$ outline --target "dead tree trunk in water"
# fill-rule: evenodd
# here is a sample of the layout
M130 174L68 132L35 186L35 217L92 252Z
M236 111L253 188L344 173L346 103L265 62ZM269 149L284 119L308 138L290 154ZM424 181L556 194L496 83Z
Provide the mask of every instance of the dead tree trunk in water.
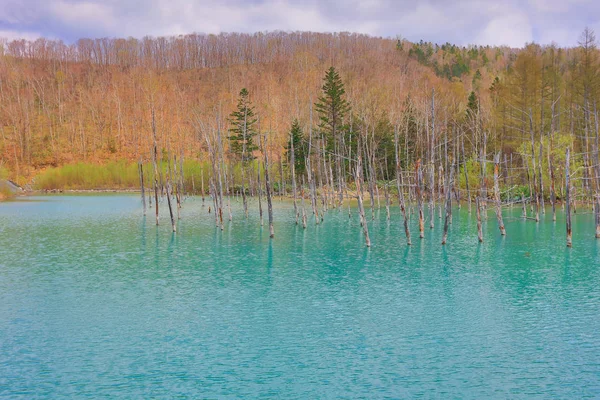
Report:
M568 147L566 151L565 176L566 198L565 208L566 206L566 234L567 236L566 241L567 247L572 247L572 227L571 222L570 199L570 175L569 171L570 157L570 150Z
M542 214L545 214L544 190L543 181L542 169L543 169L542 157L543 147L541 137L540 135L539 152L538 158L539 166L538 170L539 190L539 197L540 201L539 201Z
M156 133L155 112L153 107L152 109L152 120L153 142L153 155L154 177L155 206L156 220L156 225L159 225L159 209L158 198L159 186L158 179L159 173L158 175L157 156L157 144Z
M281 156L280 158L279 164L280 168L280 188L279 186L280 201L282 201L285 194L285 184L283 170L283 159Z
M318 211L316 190L315 183L314 170L312 170L311 162L312 142L312 104L311 102L310 111L309 134L308 152L306 158L306 166L308 186L314 217L315 215L315 223L319 225L319 215Z
M505 227L503 221L501 206L500 192L499 187L499 171L500 153L496 153L494 161L494 197L496 209L496 214L498 222L498 225L501 235L506 235Z
M294 207L295 221L296 225L298 225L299 219L299 214L297 202L297 191L296 187L295 166L295 155L294 142L292 134L292 131L290 131L290 159L291 177L292 181L293 203Z
M386 218L389 222L390 218L390 197L388 184L387 180L384 185L384 192L386 204Z
M534 140L533 119L530 111L529 117L530 123L531 148L531 152L533 172L533 189L535 204L535 218L536 222L539 222L540 204L540 195L537 181L538 177L536 163L536 159L534 149L535 143L534 145Z
M370 247L371 243L370 241L367 223L365 216L363 201L362 188L362 158L359 152L358 158L355 177L356 183L357 195L359 211L361 221L367 247Z
M481 172L480 181L480 205L485 212L484 217L487 221L487 201L488 197L487 184L487 134L485 131L483 134L483 142L482 147L480 150L480 166Z
M429 224L430 229L434 229L435 209L435 169L433 163L429 167L429 197L430 195L429 202L429 210L430 226Z
M172 228L173 232L176 232L176 222L173 211L172 206L171 200L172 192L172 188L169 177L167 177L166 188L167 193L166 194L172 225Z
M403 217L404 223L404 228L408 246L411 245L411 239L410 232L408 226L408 220L405 201L401 183L401 168L399 158L399 149L398 136L398 132L396 129L395 136L395 150L396 172L396 182L398 194L398 200L400 209Z
M481 214L481 209L480 198L476 196L476 213L477 219L478 239L481 244L483 241L482 227Z
M273 214L272 201L272 195L270 182L269 169L269 161L267 145L265 138L263 140L264 167L265 175L265 184L268 210L269 228L270 238L274 238Z
M556 202L555 181L555 177L554 172L553 161L552 163L553 158L551 154L551 145L549 145L548 154L549 175L550 177L550 200L552 208L552 212L553 216L551 220L556 221Z
M429 173L429 196L430 194L429 204L430 229L434 229L434 222L435 206L434 202L435 192L435 127L435 114L434 110L435 100L435 92L432 88L431 109L431 130L430 149L429 154L430 158Z
M447 241L448 230L451 218L452 218L451 190L452 184L454 177L454 163L453 163L449 173L449 177L446 183L446 192L445 213L444 230L442 242L442 245L445 245Z
M259 213L260 225L262 226L264 225L263 218L262 197L261 175L260 166L260 161L258 161L257 166L257 193L258 199Z
M593 155L594 159L594 169L595 177L594 175L595 191L594 207L596 228L595 231L595 237L600 239L600 179L599 150L600 142L599 144L600 137L599 126L597 110L595 108L594 112L595 120L595 131L596 131ZM596 105L593 106L596 108Z
M177 217L178 221L180 219L181 199L181 192L180 187L178 183L176 183L175 186L175 195L177 211ZM174 182L172 181L178 182L179 178L177 172L177 157L178 156L174 155L174 174L175 178L173 180L173 176L171 176L171 181ZM171 187L172 192L173 191L173 187Z
M141 158L140 161L138 165L139 167L140 184L141 188L141 196L143 208L143 214L145 217L147 208L146 205L145 192L144 183L144 179L143 164Z
M416 194L418 206L420 239L424 238L424 223L423 206L422 183L422 177L421 160L419 159L416 164Z
M301 198L302 216L302 224L304 229L306 229L307 225L307 220L305 202L304 185L305 187L304 176L302 176Z
M465 184L468 200L468 212L471 213L472 207L471 205L472 201L471 194L469 186L469 180L468 173L467 162L464 145L464 134L461 138L462 153L463 161L463 167L465 180Z
M204 177L204 171L202 166L201 168L201 188L202 204L203 208L205 204L205 196Z

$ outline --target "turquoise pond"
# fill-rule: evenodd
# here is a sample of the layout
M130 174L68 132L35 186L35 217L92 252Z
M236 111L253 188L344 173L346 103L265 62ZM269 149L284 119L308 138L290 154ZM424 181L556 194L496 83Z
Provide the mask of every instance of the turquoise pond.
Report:
M355 209L350 220L346 211L330 211L318 227L310 217L307 229L295 225L291 203L275 200L275 239L269 240L268 227L260 226L255 202L246 221L237 198L233 205L234 222L225 222L225 230L215 229L213 217L198 197L186 200L176 234L171 234L166 205L161 205L161 225L157 227L151 214L143 217L138 195L81 196L41 196L0 204L0 398L388 398L521 398L560 399L600 398L600 241L594 238L593 216L582 208L574 218L573 249L566 249L564 215L560 212L555 223L548 212L540 223L519 220L520 209L505 210L507 237L500 237L492 210L484 224L485 243L477 243L475 213L455 209L447 246L441 246L442 220L435 217L436 226L419 241L416 220L412 219L413 247L406 246L399 210L394 206L389 223L383 207L369 224L373 246L366 249Z

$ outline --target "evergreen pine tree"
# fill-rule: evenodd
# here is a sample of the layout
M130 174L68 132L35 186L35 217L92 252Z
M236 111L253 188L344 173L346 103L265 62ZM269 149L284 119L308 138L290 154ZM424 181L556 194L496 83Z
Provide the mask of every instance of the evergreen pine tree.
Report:
M253 152L259 148L254 142L254 138L257 133L254 126L257 121L255 115L254 108L251 104L249 97L249 93L245 87L239 93L237 109L230 114L229 122L232 126L228 131L232 134L228 137L231 147L231 153L242 162L250 161L254 159Z
M301 175L305 173L306 167L306 144L304 140L304 136L299 121L296 119L294 119L291 126L290 137L285 148L286 150L286 155L289 160L290 157L292 145L293 142L294 154L294 162L296 174Z
M477 97L474 91L471 91L471 92L468 98L467 110L467 114L469 117L473 117L478 114L479 106L479 102Z
M330 67L324 78L324 83L322 87L322 94L315 106L316 110L319 115L319 126L320 132L326 141L329 150L333 150L333 144L342 127L345 115L349 112L350 108L349 103L344 98L345 91L343 83L334 67Z

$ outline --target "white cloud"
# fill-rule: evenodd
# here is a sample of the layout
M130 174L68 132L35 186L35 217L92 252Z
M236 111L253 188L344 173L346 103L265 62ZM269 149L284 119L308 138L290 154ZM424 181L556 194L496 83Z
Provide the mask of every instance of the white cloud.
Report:
M539 35L537 41L544 44L548 44L555 43L560 46L566 46L573 45L573 39L578 37L580 30L577 30L557 27L555 28L550 27L543 30Z
M49 3L50 10L58 21L69 26L77 25L92 28L113 29L117 27L115 24L115 18L110 7L104 4L101 4L90 1L86 1L77 3L72 3L61 0Z
M47 37L58 37L70 42L82 37L133 37L172 35L191 33L249 32L278 30L291 31L347 31L394 37L398 34L415 41L422 39L442 43L447 41L464 45L469 43L518 46L534 40L543 43L556 42L562 45L575 45L579 33L586 25L594 28L600 24L600 2L591 0L477 0L212 0L0 0L0 31L8 31L13 38L18 32L28 37L37 32Z
M9 41L20 39L25 39L31 41L36 40L44 35L34 32L23 31L5 30L0 30L0 38L5 39Z
M572 9L576 7L580 7L590 3L590 0L528 0L529 5L537 12L548 13L558 13L567 12Z
M428 3L419 3L415 9L409 12L404 13L397 21L397 25L404 35L410 35L414 37L418 36L426 38L427 33L434 34L453 29L454 22L449 19L449 14L445 13L443 9L434 6Z
M476 37L475 43L481 45L507 45L513 47L521 47L526 43L533 41L533 30L527 15L520 13L513 13L492 18L485 27Z

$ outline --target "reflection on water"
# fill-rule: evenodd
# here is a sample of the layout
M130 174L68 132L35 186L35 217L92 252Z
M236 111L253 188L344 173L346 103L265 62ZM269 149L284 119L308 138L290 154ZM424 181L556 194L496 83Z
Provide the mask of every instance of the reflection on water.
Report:
M162 225L156 228L152 214L143 218L137 196L107 196L47 196L34 201L0 203L0 397L179 397L345 397L576 398L600 396L600 243L595 240L592 216L579 214L574 217L574 249L566 249L563 216L553 223L549 213L541 223L519 220L520 209L506 211L507 238L500 237L492 213L484 225L485 243L477 244L476 220L464 207L454 219L446 246L440 246L442 220L420 240L413 220L413 247L406 247L399 211L394 208L391 223L386 221L384 208L370 225L373 248L365 248L356 213L349 219L346 210L329 212L321 225L295 226L291 205L275 201L276 238L269 241L268 227L260 227L256 211L245 221L239 203L234 203L234 220L221 232L198 198L186 201L177 234L171 234L167 210L163 210Z

